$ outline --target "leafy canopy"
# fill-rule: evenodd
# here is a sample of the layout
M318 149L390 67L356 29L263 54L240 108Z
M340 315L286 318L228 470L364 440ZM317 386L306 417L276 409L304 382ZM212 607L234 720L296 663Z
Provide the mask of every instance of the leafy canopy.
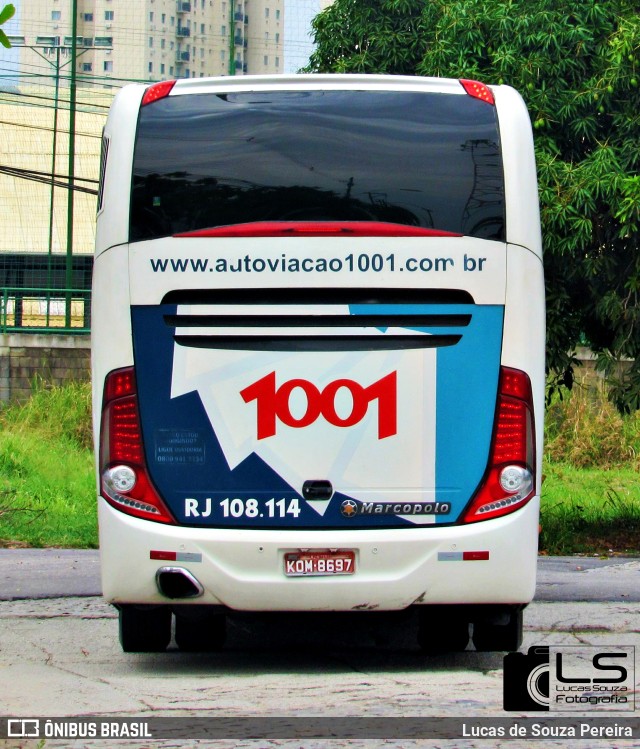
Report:
M0 12L0 26L2 25L12 18L15 13L15 7L11 4L7 4ZM6 49L11 47L10 41L4 31L0 28L0 42Z
M638 244L640 213L640 20L637 1L625 0L374 0L337 0L312 23L317 46L307 69L314 72L359 72L473 78L492 84L507 83L522 92L534 126L539 177L547 285L547 363L557 385L572 385L575 346L586 342L599 356L599 367L609 375L613 397L621 411L640 409L640 256ZM631 359L631 365L622 371L615 365L618 359Z

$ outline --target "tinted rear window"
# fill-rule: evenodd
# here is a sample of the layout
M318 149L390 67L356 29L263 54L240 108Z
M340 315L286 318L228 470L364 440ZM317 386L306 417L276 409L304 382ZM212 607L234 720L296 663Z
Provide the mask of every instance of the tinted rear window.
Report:
M194 230L246 222L286 220L381 221L448 231L488 239L504 239L504 182L495 107L465 95L379 91L284 91L169 96L141 109L135 150L130 229L131 242Z

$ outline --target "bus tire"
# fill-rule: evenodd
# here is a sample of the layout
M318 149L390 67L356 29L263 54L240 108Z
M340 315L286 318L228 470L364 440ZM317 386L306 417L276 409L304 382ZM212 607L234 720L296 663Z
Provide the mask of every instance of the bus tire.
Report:
M124 652L161 652L165 651L171 639L171 608L163 606L143 607L130 604L119 605L119 636L121 645Z
M226 616L222 613L181 612L177 611L175 625L175 638L178 648L185 652L213 652L221 650L226 639Z
M439 606L421 613L418 628L418 644L423 652L428 655L436 655L447 653L464 651L469 643L469 622L467 618L461 615L444 611L435 613Z
M480 619L473 624L473 641L476 651L484 652L503 651L513 652L518 650L522 644L523 634L523 612L521 608L498 611L496 615Z

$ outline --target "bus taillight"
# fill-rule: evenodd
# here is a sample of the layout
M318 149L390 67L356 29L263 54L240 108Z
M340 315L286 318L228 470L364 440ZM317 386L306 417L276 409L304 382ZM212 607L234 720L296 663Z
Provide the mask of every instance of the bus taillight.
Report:
M144 94L141 102L141 106L147 106L147 105L164 98L169 95L176 82L175 80L167 80L152 85L147 88Z
M106 378L101 425L100 470L101 494L111 505L128 514L164 523L175 522L150 481L145 462L139 416L134 371L132 367L111 372Z
M535 492L534 469L534 428L532 394L530 380L526 374L518 370L501 367L497 412L488 471L464 517L466 523L481 521L507 514L519 508L532 498Z
M495 100L491 89L485 84L474 80L460 79L460 83L468 95L492 105L495 105Z

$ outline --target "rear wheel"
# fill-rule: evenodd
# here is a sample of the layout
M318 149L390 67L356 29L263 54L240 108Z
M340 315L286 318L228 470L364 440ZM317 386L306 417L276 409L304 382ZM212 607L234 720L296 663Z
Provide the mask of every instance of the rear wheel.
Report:
M445 607L433 606L421 612L418 630L418 643L423 652L429 655L464 651L469 643L469 620L460 611L450 610Z
M131 604L119 605L119 636L121 645L124 652L163 652L169 644L171 637L171 608L163 606L144 607Z
M213 652L222 649L226 638L226 617L223 613L197 610L201 607L188 607L188 611L176 611L175 638L177 646L183 651L190 652Z
M474 622L473 631L473 643L477 651L517 651L522 644L523 634L523 609L503 609L495 612Z

